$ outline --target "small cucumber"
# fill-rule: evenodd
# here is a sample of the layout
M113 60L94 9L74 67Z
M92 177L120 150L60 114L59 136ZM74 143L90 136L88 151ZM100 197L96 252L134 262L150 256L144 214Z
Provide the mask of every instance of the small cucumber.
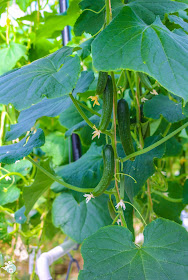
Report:
M104 165L103 174L101 179L97 186L95 187L93 191L93 195L96 197L102 195L102 194L108 187L114 175L114 168L115 164L114 157L114 153L113 149L111 145L105 145L104 149L103 150L103 159Z
M150 90L154 89L152 87L152 85L149 79L146 74L139 72L139 76L142 83L146 89Z
M104 72L100 71L99 74L97 86L96 90L96 94L99 95L103 93L105 89L108 77L108 72Z
M123 99L121 99L118 101L117 110L118 126L119 130L119 134L124 151L126 155L128 155L135 152L132 140L130 129L130 115L128 103Z
M105 89L103 93L103 106L101 120L100 118L99 130L103 131L106 130L110 121L113 107L113 85L111 76L108 76L107 83Z

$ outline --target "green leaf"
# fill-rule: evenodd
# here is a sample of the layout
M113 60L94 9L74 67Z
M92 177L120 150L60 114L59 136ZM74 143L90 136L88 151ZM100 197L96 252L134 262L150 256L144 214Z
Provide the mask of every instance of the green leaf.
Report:
M11 125L11 131L7 132L6 137L7 141L15 139L23 135L25 132L30 130L34 125L37 119L38 119L44 116L53 117L57 116L62 112L66 110L73 103L68 95L66 95L59 98L49 99L45 98L40 102L21 112L18 118L18 123L14 125ZM84 92L88 89L94 78L94 75L92 71L83 71L80 78L79 78L73 93L74 98L75 96L79 91L79 93Z
M0 162L6 163L9 164L13 163L17 160L19 160L28 155L31 153L34 147L39 147L43 145L45 141L44 134L42 130L40 129L38 129L35 134L29 133L31 134L24 138L19 142L14 144L2 146L0 148Z
M102 168L103 164L102 153L102 147L98 147L93 143L90 148L81 158L76 161L69 164L60 168L59 169L56 174L64 179L64 181L75 186L77 186L81 188L94 188L98 183L99 182L102 175ZM52 185L51 189L56 192L59 192L65 189L64 186L60 185L60 184L56 182Z
M101 229L90 237L85 240L81 250L84 260L84 270L81 271L78 278L80 280L92 280L96 279L105 280L115 279L148 280L152 280L156 279L167 280L171 279L186 280L188 273L188 265L187 260L188 254L187 250L188 242L188 234L184 228L174 222L162 219L157 219L145 227L144 232L144 243L142 247L136 246L132 241L132 235L127 228L115 226L108 226Z
M63 232L77 242L80 243L86 238L97 231L99 228L112 223L108 210L107 203L107 196L102 196L91 200L87 204L85 199L80 202L77 202L73 195L70 193L63 192L56 198L53 204L52 209L52 217L54 225L61 228Z
M188 99L188 94L186 89L188 86L188 82L187 78L188 74L188 58L187 51L188 39L187 37L178 35L168 30L162 23L158 17L155 22L150 25L145 24L142 19L135 14L130 7L126 6L121 11L112 21L97 37L92 44L92 54L94 67L99 71L108 71L122 69L128 69L136 71L144 72L153 77L168 90L176 95L180 96L186 100Z
M61 32L64 28L65 26L70 25L68 26L73 26L76 20L80 14L80 10L79 5L80 0L74 0L70 1L68 9L65 13L48 16L44 24L40 26L38 31L37 32L37 37L51 37L52 34L56 31L57 31Z
M124 173L129 175L133 177L137 182L136 184L133 179L127 176L125 178L125 190L130 200L133 201L133 197L139 192L146 181L155 171L155 168L153 162L154 158L160 158L163 156L165 149L165 144L163 144L145 154L136 157L134 161L126 161L124 164ZM152 137L146 138L145 141L145 147L149 146L158 141L160 137L153 136Z
M21 0L16 0L16 4L19 6L22 11L26 12L28 7L29 7L32 1L30 0L23 0L25 1Z
M89 33L92 35L96 34L101 28L104 23L105 15L105 9L103 9L99 14L98 12L104 7L105 3L105 1L103 0L94 1L90 0L82 0L80 4L81 9L84 10L77 20L74 26L74 32L76 36L81 36L83 32ZM86 10L89 9L93 11Z
M130 0L128 6L141 18L148 24L150 24L154 22L156 18L156 16L160 16L160 19L163 20L165 14L173 13L179 11L179 10L183 10L187 8L187 5L175 2L176 1L166 0L132 0L131 2Z
M64 95L68 95L72 90L76 83L80 72L80 62L78 56L70 56L74 50L69 47L64 47L52 54L44 58L38 60L14 72L4 76L0 77L0 102L4 104L12 103L18 110L26 108L38 102L45 96L51 98L59 97Z
M172 138L166 142L166 148L165 152L164 157L173 157L180 156L181 152L182 154L183 148L182 144L178 142L178 140L174 137Z
M16 185L10 186L9 186L1 184L0 189L0 205L3 205L14 202L15 201L19 198L20 194L20 189L15 186Z
M78 81L74 90L73 89L73 94L82 93L86 92L89 88L91 84L94 80L94 75L93 71L82 71L81 76Z
M0 75L1 75L5 73L15 67L17 61L19 61L21 57L23 57L26 53L26 46L19 44L11 42L9 46L5 48L0 49L0 62L1 60L0 69Z
M25 215L28 215L29 211L30 212L34 205L37 201L44 193L50 186L54 181L45 174L39 170L37 170L37 174L36 175L35 180L31 186L29 187L25 187L23 190L23 195L25 207ZM52 172L49 166L49 162L44 162L41 166L51 173Z
M65 136L67 136L67 137L71 135L72 135L73 132L79 129L84 127L88 127L88 124L81 118L80 117L80 122L75 123L74 125L70 127L68 131L66 131ZM95 126L96 124L96 128L98 126L100 119L100 117L96 115L94 115L90 117L89 119ZM91 136L90 138L92 139L92 134L93 130L91 129L90 128L91 133L89 134L88 132L87 137L90 135ZM77 117L77 121L79 120ZM102 136L101 134L100 139ZM63 123L62 121L61 123Z
M172 202L165 199L159 195L154 193L152 193L153 207L154 211L157 215L157 216L172 220L178 223L182 223L182 221L180 220L180 216L182 209L183 211L184 206L182 202ZM176 198L174 199L181 198L182 198L182 186L178 183L169 181L168 184L168 191L164 193L162 191L162 194L167 195L171 198Z
M55 132L53 132L46 136L44 145L41 149L45 152L48 157L52 157L52 161L54 165L59 165L68 163L69 157L69 146L68 139L65 139L64 135L61 133L57 131Z
M159 119L161 115L169 122L172 123L177 122L186 118L185 115L182 114L182 102L176 103L169 99L168 97L161 94L159 95L154 97L150 100L145 102L144 105L144 113L145 117L155 119Z
M31 127L33 127L38 119L44 116L53 117L57 116L58 115L63 111L67 109L72 103L72 102L69 96L66 95L58 98L50 99L45 98L40 102L21 112L18 118L18 123L14 125L11 125L11 129L6 135L6 141L9 141L17 138L23 135L26 131L30 131Z
M188 32L188 23L186 22L181 18L174 15L169 15L168 17L169 21L178 25L183 28L184 31Z
M32 166L31 162L25 159L23 160L21 160L15 163L6 165L5 164L4 169L8 170L10 172L16 172L20 173L24 176L26 176L31 170ZM14 176L16 181L20 179L20 177L15 175ZM7 174L3 171L2 169L2 174Z
M1 0L1 1L0 5L1 3L0 8L0 15L5 12L5 11L7 7L7 4L11 1L9 0Z
M188 204L188 179L187 179L184 184L183 191L183 202L184 204Z
M18 210L15 212L14 216L16 223L23 224L24 224L27 219L25 215L24 214L25 210L25 206L22 207Z
M60 114L60 116L59 120L62 126L67 127L65 128L69 129L77 125L82 122L83 122L83 119L75 107L73 103L69 108ZM86 115L86 116L91 117L92 114L85 109L83 107L82 109Z
M88 41L88 39L85 41L80 45L78 46L82 49L80 50L77 51L78 54L81 58L83 60L90 55L91 51L91 44L93 40L93 38L89 39Z

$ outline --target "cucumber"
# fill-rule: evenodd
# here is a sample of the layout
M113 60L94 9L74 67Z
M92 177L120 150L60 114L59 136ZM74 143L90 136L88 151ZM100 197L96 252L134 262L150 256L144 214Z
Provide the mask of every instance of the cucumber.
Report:
M113 149L111 145L105 145L104 149L103 150L103 159L104 165L103 174L101 179L97 186L95 187L93 191L93 195L96 197L102 195L103 193L108 187L109 186L114 175L114 170L115 164L114 157L114 153Z
M139 72L139 76L142 83L146 89L150 90L154 89L152 87L152 85L149 79L146 74Z
M128 103L123 99L121 99L118 101L117 110L117 116L118 122L119 134L124 151L126 155L127 155L131 154L135 152L132 140L130 129L130 115Z
M96 90L96 94L99 95L103 93L105 89L108 77L108 73L106 72L104 72L100 71L99 74L97 86Z
M106 130L110 121L113 107L113 85L111 76L108 76L107 83L105 89L103 93L103 106L101 120L100 118L99 130L103 131Z

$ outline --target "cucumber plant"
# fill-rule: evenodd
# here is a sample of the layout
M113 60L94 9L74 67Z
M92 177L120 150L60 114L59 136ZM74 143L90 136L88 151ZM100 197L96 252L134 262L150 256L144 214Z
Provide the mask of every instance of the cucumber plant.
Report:
M145 0L101 0L97 1L81 0L72 0L66 13L59 14L57 1L53 4L43 0L38 2L37 10L33 10L32 1L15 1L26 15L15 20L11 16L11 1L3 1L0 12L6 19L6 26L0 26L0 115L1 119L0 138L0 239L7 244L17 244L20 237L25 245L37 246L38 251L45 240L50 240L62 232L78 243L83 245L81 250L85 265L78 275L78 280L111 279L173 279L184 280L188 278L187 254L185 250L188 241L187 234L182 216L187 214L188 188L188 167L187 163L188 151L188 92L188 70L187 1L155 0L149 2ZM72 160L71 136L74 132L81 140L82 156L76 161ZM59 38L65 26L71 26L71 39L68 45L62 47ZM30 279L37 279L34 270ZM139 239L143 231L144 238Z

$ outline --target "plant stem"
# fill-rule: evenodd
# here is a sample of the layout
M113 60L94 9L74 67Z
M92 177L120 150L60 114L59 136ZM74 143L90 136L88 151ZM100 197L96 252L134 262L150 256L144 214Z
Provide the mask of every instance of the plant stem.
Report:
M28 183L24 176L20 173L16 172L10 172L0 177L0 181L8 176L10 176L14 175L18 176L23 180L26 185L28 185Z
M111 0L105 0L106 8L106 24L108 25L110 22L112 18L111 5Z
M77 100L77 102L80 106L84 108L93 114L97 115L97 116L101 117L101 114L91 108L88 107L88 106Z
M166 136L162 139L153 144L148 147L133 153L122 159L123 161L124 162L125 162L130 159L139 155L144 154L148 152L162 144L177 134L182 130L188 126L188 122L186 122L186 123Z
M138 213L143 221L143 222L146 226L147 224L144 219L143 217L137 208L131 203L127 201L124 201L124 203L130 204Z
M162 135L164 137L167 135L171 127L172 123L169 123L166 128L166 129Z
M72 94L69 94L70 97L73 102L73 103L78 111L79 113L85 121L91 128L95 130L95 126L89 119L85 114L78 104L76 100L73 96ZM111 136L111 133L107 131L101 131L101 133L106 134L110 136Z
M182 202L182 198L179 198L175 199L177 198L172 198L163 194L162 192L154 190L153 188L152 191L152 192L160 196L166 200L171 201L169 202L180 203Z
M140 102L140 94L139 81L139 77L137 73L134 73L135 83L136 87L136 91L134 97L135 95L134 101L136 109L136 112L137 126L139 138L140 146L143 150L144 143L143 136L142 137L141 123L141 119Z
M153 204L151 196L151 192L150 187L149 178L147 181L147 190L148 202L149 216L149 220L151 223L151 214L150 216L151 212L153 212Z
M80 188L69 184L63 181L63 179L60 179L56 176L52 174L45 169L32 159L31 157L27 156L26 159L28 160L33 164L42 172L45 174L50 178L55 181L67 188L78 192L87 193L93 193L91 192L95 189L93 188ZM111 191L105 191L106 194L112 194L115 192Z

